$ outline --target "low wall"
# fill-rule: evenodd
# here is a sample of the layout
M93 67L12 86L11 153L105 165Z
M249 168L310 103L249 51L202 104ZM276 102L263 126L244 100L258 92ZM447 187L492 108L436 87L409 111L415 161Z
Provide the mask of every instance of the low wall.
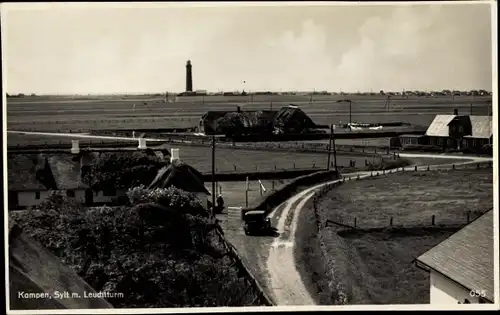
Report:
M282 170L274 171L252 172L228 172L226 173L216 172L215 177L215 181L244 181L248 178L250 180L263 180L282 179L286 179L295 178L308 175L320 171L324 171L324 169L314 169L309 169ZM212 182L212 173L204 173L203 176L204 182Z
M327 171L321 171L306 175L300 176L288 183L283 185L271 193L261 198L254 206L242 209L242 216L246 211L257 210L264 210L267 212L273 211L272 210L287 199L301 186L309 186L331 180L339 178L339 174L334 170Z

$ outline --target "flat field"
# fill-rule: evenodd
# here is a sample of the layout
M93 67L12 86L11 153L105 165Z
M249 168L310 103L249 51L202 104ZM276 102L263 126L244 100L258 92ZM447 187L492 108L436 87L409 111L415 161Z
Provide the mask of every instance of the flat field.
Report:
M415 266L412 260L446 238L467 222L467 212L470 211L470 220L493 207L493 183L492 169L396 173L371 179L349 182L335 188L319 201L317 207L321 222L330 220L353 226L355 217L358 231L348 232L343 228L332 224L320 229L318 243L322 244L323 253L327 259L317 264L318 271L328 275L328 281L332 284L336 284L337 288L329 291L327 295L337 297L344 293L348 304L398 304L429 303L429 275ZM320 245L313 246L309 245L302 247L314 252L319 251ZM387 229L392 216L395 229ZM430 222L435 214L435 226ZM302 271L302 277L307 279L308 275ZM308 225L316 224L309 220ZM308 274L312 272L309 264Z
M308 169L312 168L325 169L327 165L327 153L307 153L288 151L265 151L223 148L218 148L215 153L216 163L216 171L226 172L237 171L247 172L258 171L268 171L288 169ZM211 172L211 148L207 147L184 146L178 145L168 145L179 149L181 161L182 160L196 168L201 172ZM356 162L356 166L363 166L367 159L373 163L380 161L381 157L371 157L344 155L337 154L337 165L347 167L352 159Z
M74 97L38 97L10 98L7 102L7 126L9 130L54 131L112 129L178 128L195 126L203 114L210 110L234 110L238 104L245 110L268 109L277 109L292 103L298 105L318 124L334 124L349 122L349 104L337 100L348 99L352 101L352 120L370 123L379 123L400 121L424 126L428 125L436 114L451 114L456 107L461 113L469 113L472 105L472 112L477 115L487 115L491 107L491 96L477 97L462 96L456 97L411 97L403 100L400 96L393 96L387 109L385 96L318 96L313 96L311 103L309 96L245 96L226 97L216 96L178 98L178 101L164 103L162 97Z

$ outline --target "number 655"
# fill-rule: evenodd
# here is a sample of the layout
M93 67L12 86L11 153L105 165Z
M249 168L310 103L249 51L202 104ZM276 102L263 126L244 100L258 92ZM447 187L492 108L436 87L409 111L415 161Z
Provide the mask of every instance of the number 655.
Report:
M469 294L470 294L471 297L485 297L486 295L486 290L471 290Z

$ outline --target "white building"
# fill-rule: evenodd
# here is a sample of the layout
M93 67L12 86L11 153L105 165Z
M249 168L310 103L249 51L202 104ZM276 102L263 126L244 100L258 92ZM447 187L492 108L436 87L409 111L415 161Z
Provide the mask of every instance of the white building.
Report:
M69 154L63 155L52 155L41 153L37 154L8 154L8 199L9 209L20 209L37 205L47 199L51 191L58 191L63 193L69 198L84 202L88 187L81 180L79 166L72 160L73 156Z
M494 303L494 273L493 268L494 264L493 245L494 238L493 229L493 211L492 209L463 228L416 259L416 263L418 267L430 272L430 304Z
M90 188L84 181L85 174L90 171L96 152L81 152L78 140L73 140L73 147L68 152L48 153L10 153L7 158L8 186L8 199L9 209L14 210L28 208L39 204L48 198L51 191L60 191L69 198L88 205L112 203L117 197L126 196L126 190L113 187L97 191ZM139 139L139 149L146 148L145 139Z

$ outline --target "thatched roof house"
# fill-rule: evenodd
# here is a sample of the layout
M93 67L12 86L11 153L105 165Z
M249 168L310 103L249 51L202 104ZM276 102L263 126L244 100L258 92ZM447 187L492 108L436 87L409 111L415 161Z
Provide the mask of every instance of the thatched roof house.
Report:
M241 111L239 107L234 111L209 111L201 117L198 128L198 132L209 134L214 133L226 133L227 126L236 126L251 133L261 133L277 131L284 133L291 132L301 132L307 129L315 128L316 124L312 120L306 113L296 106L281 107L278 111L270 110L257 110Z

